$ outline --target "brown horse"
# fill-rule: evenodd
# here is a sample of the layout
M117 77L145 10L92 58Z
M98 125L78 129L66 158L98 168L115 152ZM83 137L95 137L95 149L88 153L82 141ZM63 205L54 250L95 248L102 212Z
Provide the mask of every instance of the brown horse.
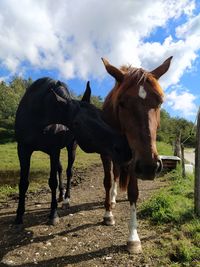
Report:
M156 146L156 136L160 121L160 107L163 101L164 94L158 82L158 80L169 68L172 57L170 57L162 64L151 72L146 71L141 68L134 68L130 66L123 66L119 69L110 64L106 59L102 59L105 67L108 73L115 78L116 82L115 86L106 97L103 108L103 119L116 130L125 135L127 139L132 152L132 160L122 167L113 162L114 183L112 187L111 174L111 159L108 155L102 154L101 157L103 164L105 176L104 179L104 185L106 194L105 201L105 208L104 223L107 225L115 225L112 209L116 202L117 188L117 181L119 177L119 184L121 189L127 190L128 195L128 199L130 203L130 211L129 236L127 246L129 252L137 253L141 252L141 243L137 231L136 204L138 197L138 185L137 178L149 180L153 180L162 167L161 161L159 158Z

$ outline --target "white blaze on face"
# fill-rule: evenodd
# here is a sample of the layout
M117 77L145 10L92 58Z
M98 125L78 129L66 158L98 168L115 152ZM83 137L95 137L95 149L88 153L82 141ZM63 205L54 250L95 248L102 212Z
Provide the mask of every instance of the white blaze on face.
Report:
M147 95L147 93L142 85L141 87L140 85L138 96L139 94L139 98L140 97L143 99L145 99Z

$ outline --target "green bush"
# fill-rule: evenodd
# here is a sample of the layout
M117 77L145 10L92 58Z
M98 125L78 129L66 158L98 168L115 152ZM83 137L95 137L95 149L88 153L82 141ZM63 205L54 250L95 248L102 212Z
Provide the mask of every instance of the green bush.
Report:
M185 220L193 218L193 200L190 195L193 193L193 189L194 177L191 175L184 179L181 176L181 170L179 169L165 175L165 180L171 180L171 184L166 188L163 189L156 194L146 202L142 204L141 208L141 212L140 212L142 216L147 216L153 222L158 224L167 223L182 222Z

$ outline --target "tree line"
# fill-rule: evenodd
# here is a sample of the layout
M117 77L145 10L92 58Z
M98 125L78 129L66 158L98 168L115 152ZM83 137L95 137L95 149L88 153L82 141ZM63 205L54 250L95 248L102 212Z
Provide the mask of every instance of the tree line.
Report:
M27 79L23 79L20 77L15 77L8 83L0 82L0 143L3 143L14 140L14 127L15 115L19 102L25 91L28 86L33 82L31 78ZM195 137L196 127L193 123L182 118L174 118L169 115L163 108L161 111L161 121L157 136L157 140L162 141L166 143L173 144L173 143L179 135L182 143L184 141L184 145L194 147L195 145ZM100 108L101 108L103 103L103 99L99 96L92 96L91 100L93 104ZM74 92L70 92L74 98L80 99L81 96L77 96Z

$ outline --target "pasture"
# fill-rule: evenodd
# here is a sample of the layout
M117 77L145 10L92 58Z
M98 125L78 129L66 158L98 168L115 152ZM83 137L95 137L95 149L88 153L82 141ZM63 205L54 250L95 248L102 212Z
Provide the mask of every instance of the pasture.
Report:
M179 169L153 181L139 181L140 192L139 203L139 225L138 230L140 234L144 254L130 255L126 252L126 237L128 232L127 225L129 205L125 192L120 192L117 198L118 202L114 212L116 219L116 225L111 227L102 225L104 193L103 184L103 171L98 154L86 154L78 148L74 171L74 181L71 194L72 200L70 209L66 211L59 208L60 223L55 226L46 225L50 202L50 191L47 184L49 172L49 160L46 154L39 152L34 152L31 164L31 181L29 191L27 195L27 210L24 217L24 229L13 227L12 222L14 221L17 204L17 191L16 184L18 183L19 169L15 143L0 145L0 173L1 179L0 204L1 208L0 215L0 229L1 233L0 240L0 254L1 266L126 266L199 266L200 262L199 254L200 232L200 224L193 214L193 176L189 176L184 181L181 177ZM158 150L160 154L171 154L171 147L158 142ZM64 168L66 167L66 150L62 149L61 157Z

